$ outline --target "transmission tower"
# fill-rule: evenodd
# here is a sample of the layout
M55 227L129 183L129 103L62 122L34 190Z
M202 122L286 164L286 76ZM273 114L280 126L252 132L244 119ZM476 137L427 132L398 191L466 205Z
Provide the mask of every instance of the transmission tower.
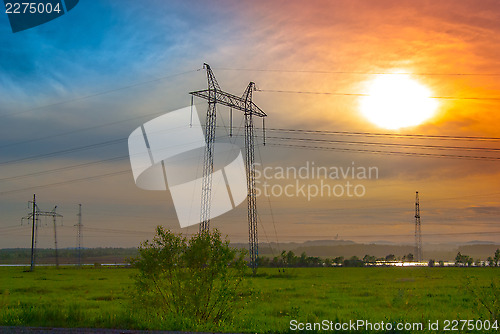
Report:
M77 228L77 241L78 261L79 268L82 264L82 241L83 237L82 232L82 213L81 209L83 205L79 204L79 210L77 215L78 217L78 223L76 224Z
M211 175L213 171L213 147L215 139L216 117L216 104L224 105L231 108L231 112L230 116L232 122L232 109L236 109L244 112L245 122L245 144L246 160L247 196L249 235L250 266L255 270L257 265L258 249L257 216L254 161L254 133L253 116L258 116L263 118L267 116L252 100L255 83L250 82L245 91L241 97L222 91L209 65L205 63L203 67L207 70L208 89L192 92L189 94L208 100L208 106L206 124L206 144L204 166L202 196L201 217L200 232L209 230L210 205L211 197L211 188L212 184Z
M201 223L199 227L201 233L209 231L211 200L212 177L214 157L214 148L216 124L216 114L217 94L220 94L222 91L208 63L203 65L207 72L208 89L204 91L208 102L208 107L206 115L206 132L205 136L206 144L204 158L201 205L201 210L200 219ZM196 96L193 92L192 96Z
M57 232L56 225L57 227L56 221L57 217L61 217L62 218L63 216L57 213L56 214L57 204L52 211L46 214L53 217L54 238L55 254L56 266L58 269L59 265L58 251L57 236Z
M416 194L415 209L415 255L416 261L422 261L422 244L421 225L420 214L419 195L417 190Z
M21 219L32 220L32 231L31 254L31 266L30 271L33 271L35 266L36 258L37 233L38 229L38 221L40 216L53 217L54 231L55 256L56 262L56 267L60 266L59 265L58 256L57 242L56 221L57 217L64 217L56 212L57 205L52 211L41 211L36 203L36 196L34 193L32 202L30 201L33 207L31 212L26 216Z

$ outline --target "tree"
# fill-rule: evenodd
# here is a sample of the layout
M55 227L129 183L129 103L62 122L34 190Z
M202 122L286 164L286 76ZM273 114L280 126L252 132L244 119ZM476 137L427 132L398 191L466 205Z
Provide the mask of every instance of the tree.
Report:
M343 265L346 267L363 267L365 263L356 256L353 256L349 259L344 260Z
M497 267L499 266L500 260L500 249L498 249L495 252L494 259L494 263L495 265L493 266Z
M258 268L259 267L269 267L270 265L270 258L265 256L259 256L257 259Z
M366 264L374 264L376 262L376 258L375 256L371 256L367 254L363 257L363 262Z
M203 323L210 322L215 324L231 319L233 313L237 308L237 301L242 288L241 284L247 267L244 259L245 251L233 249L229 246L229 240L222 240L220 233L216 230L195 235L189 240L181 235L177 235L158 225L153 241L144 241L139 248L139 255L130 262L140 271L135 277L135 300L147 311L157 313L160 317L170 313L177 318L191 319Z
M295 255L293 251L288 251L288 253L286 255L286 261L289 267L295 266L297 261L296 262L297 258Z
M394 254L390 254L386 256L385 259L387 261L394 261L396 258Z
M344 261L344 257L342 256L338 256L340 257L335 257L333 260L333 262L337 265L342 265Z
M414 261L414 255L412 253L408 253L405 257L406 257L406 260L412 262L410 261Z
M287 260L287 252L284 250L283 250L280 256L281 264L282 267L284 267L288 265Z
M431 259L430 259L428 263L429 268L430 267L434 267L435 265L435 260Z
M458 252L456 257L455 260L455 266L461 266L466 265L470 266L471 265L473 261L470 257L466 255L462 255L461 252Z
M302 267L306 267L308 265L307 260L307 256L305 252L302 252L298 260L299 261L299 265Z

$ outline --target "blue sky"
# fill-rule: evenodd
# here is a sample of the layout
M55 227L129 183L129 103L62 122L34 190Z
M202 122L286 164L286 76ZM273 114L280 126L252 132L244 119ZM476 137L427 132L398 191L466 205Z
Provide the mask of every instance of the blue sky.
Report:
M9 33L10 28L5 14L0 18L0 34L2 62L1 68L2 86L18 91L17 87L22 86L27 96L35 94L34 98L41 95L58 93L62 95L81 91L82 89L99 91L101 87L111 83L115 83L117 79L126 80L136 79L166 70L169 62L175 63L179 57L185 58L183 46L196 41L189 38L203 21L204 15L197 15L196 10L189 16L178 15L180 3L159 1L153 1L147 6L141 6L136 1L81 1L76 9L57 19L40 26L15 34Z

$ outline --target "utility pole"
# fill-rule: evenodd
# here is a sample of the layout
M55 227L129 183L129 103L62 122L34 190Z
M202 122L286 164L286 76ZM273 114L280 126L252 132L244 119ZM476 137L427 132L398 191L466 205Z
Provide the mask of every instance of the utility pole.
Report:
M49 212L45 211L41 211L36 203L36 196L34 193L32 202L33 207L33 211L26 216L21 219L32 220L32 231L31 254L31 266L30 271L34 271L36 259L37 232L38 230L38 220L40 216L49 216L53 217L54 229L55 250L56 264L57 268L59 264L58 261L57 239L56 226L56 217L64 217L56 212L57 205L53 210Z
M419 194L417 190L416 194L415 209L415 255L416 261L422 261L422 243L421 228L420 211L419 198Z
M30 271L32 272L34 271L35 263L35 247L34 249L35 243L35 233L36 229L35 226L37 221L36 208L36 194L33 195L33 200L32 204L33 208L32 217L33 221L32 222L32 233L31 252L31 264Z
M79 211L77 215L78 217L77 232L77 239L78 259L78 266L81 267L82 263L81 249L82 247L82 214L81 210L82 206L83 205L79 204Z
M190 94L207 100L209 105L207 110L206 131L206 140L207 144L205 154L202 195L201 216L200 232L209 230L211 191L212 182L211 177L213 170L213 144L215 140L216 114L216 104L224 105L231 108L230 116L231 120L231 127L230 132L232 135L232 109L236 109L244 112L245 122L245 139L247 190L248 221L249 227L249 241L250 265L255 272L257 266L258 250L257 216L254 159L254 135L253 116L257 116L263 118L267 116L252 100L252 93L255 89L255 83L250 82L245 91L241 97L222 91L209 65L205 63L204 67L207 71L208 89L192 92Z
M56 218L59 217L64 217L61 215L56 213L57 205L56 205L52 211L48 213L49 215L51 214L53 218L54 236L55 255L56 267L57 268L59 267L58 248L57 241Z

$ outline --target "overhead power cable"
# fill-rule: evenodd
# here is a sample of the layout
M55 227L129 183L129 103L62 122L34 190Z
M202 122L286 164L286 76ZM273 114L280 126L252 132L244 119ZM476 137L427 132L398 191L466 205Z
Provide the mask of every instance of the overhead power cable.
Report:
M0 178L0 181L7 181L29 177L38 176L56 172L66 171L69 170L81 168L90 166L103 163L124 160L129 158L129 156L120 156L101 160L93 161L86 163L79 164L73 165L57 168L31 173L19 175L8 177Z
M342 131L311 130L303 129L295 129L273 128L266 128L267 131L285 132L300 133L309 133L323 135L345 135L352 136L383 137L394 138L417 139L445 140L452 140L475 141L475 140L482 141L500 141L500 137L474 136L463 136L441 135L408 134L388 133L364 132Z
M87 177L69 180L58 182L41 185L32 186L24 188L0 192L0 195L4 195L9 194L21 192L36 189L45 188L69 184L86 181L94 180L109 177L130 173L130 169L125 170L120 171L103 174Z
M0 113L0 117L4 117L14 115L18 115L38 110L56 106L84 100L99 96L108 94L148 84L161 81L201 70L202 69L194 69L196 70L191 70L174 74L161 77L145 81L140 82L125 86L119 87L114 89L106 90L83 96L63 101L56 102L51 104L44 105L16 112L1 114Z
M286 144L274 143L270 142L265 145L270 146L278 146L292 148L315 150L323 150L342 151L346 152L369 153L375 154L394 155L411 156L418 157L441 158L452 158L457 159L476 160L480 160L499 161L500 157L477 156L465 155L437 154L429 153L409 152L395 151L373 150L364 149L344 148L334 147L318 146L306 145Z
M100 147L112 145L116 144L121 143L127 140L127 138L121 138L98 143L81 146L69 149L62 150L33 156L22 158L7 161L3 162L0 162L0 165L6 165L37 160L43 158L52 157L69 153L75 152L92 149Z
M256 91L261 92L275 93L298 94L306 94L321 95L344 96L349 96L366 97L373 96L369 94L357 93L335 92L326 92L304 91L277 90L263 89L256 89ZM500 100L500 97L469 97L447 96L430 96L429 98L435 99L458 100L496 100L494 101Z
M352 145L370 146L391 147L417 148L420 149L447 150L474 151L491 152L500 152L500 148L475 147L459 146L430 145L418 144L390 143L379 142L359 141L332 140L328 139L303 138L291 137L267 136L268 139L273 139L291 141L302 141L311 142L343 144Z
M321 70L300 70L278 69L260 69L238 68L227 68L219 67L214 69L218 70L233 71L263 72L293 73L300 73L323 74L327 74L370 75L405 75L428 76L500 76L500 73L456 73L434 72L397 72L361 71L343 71Z

